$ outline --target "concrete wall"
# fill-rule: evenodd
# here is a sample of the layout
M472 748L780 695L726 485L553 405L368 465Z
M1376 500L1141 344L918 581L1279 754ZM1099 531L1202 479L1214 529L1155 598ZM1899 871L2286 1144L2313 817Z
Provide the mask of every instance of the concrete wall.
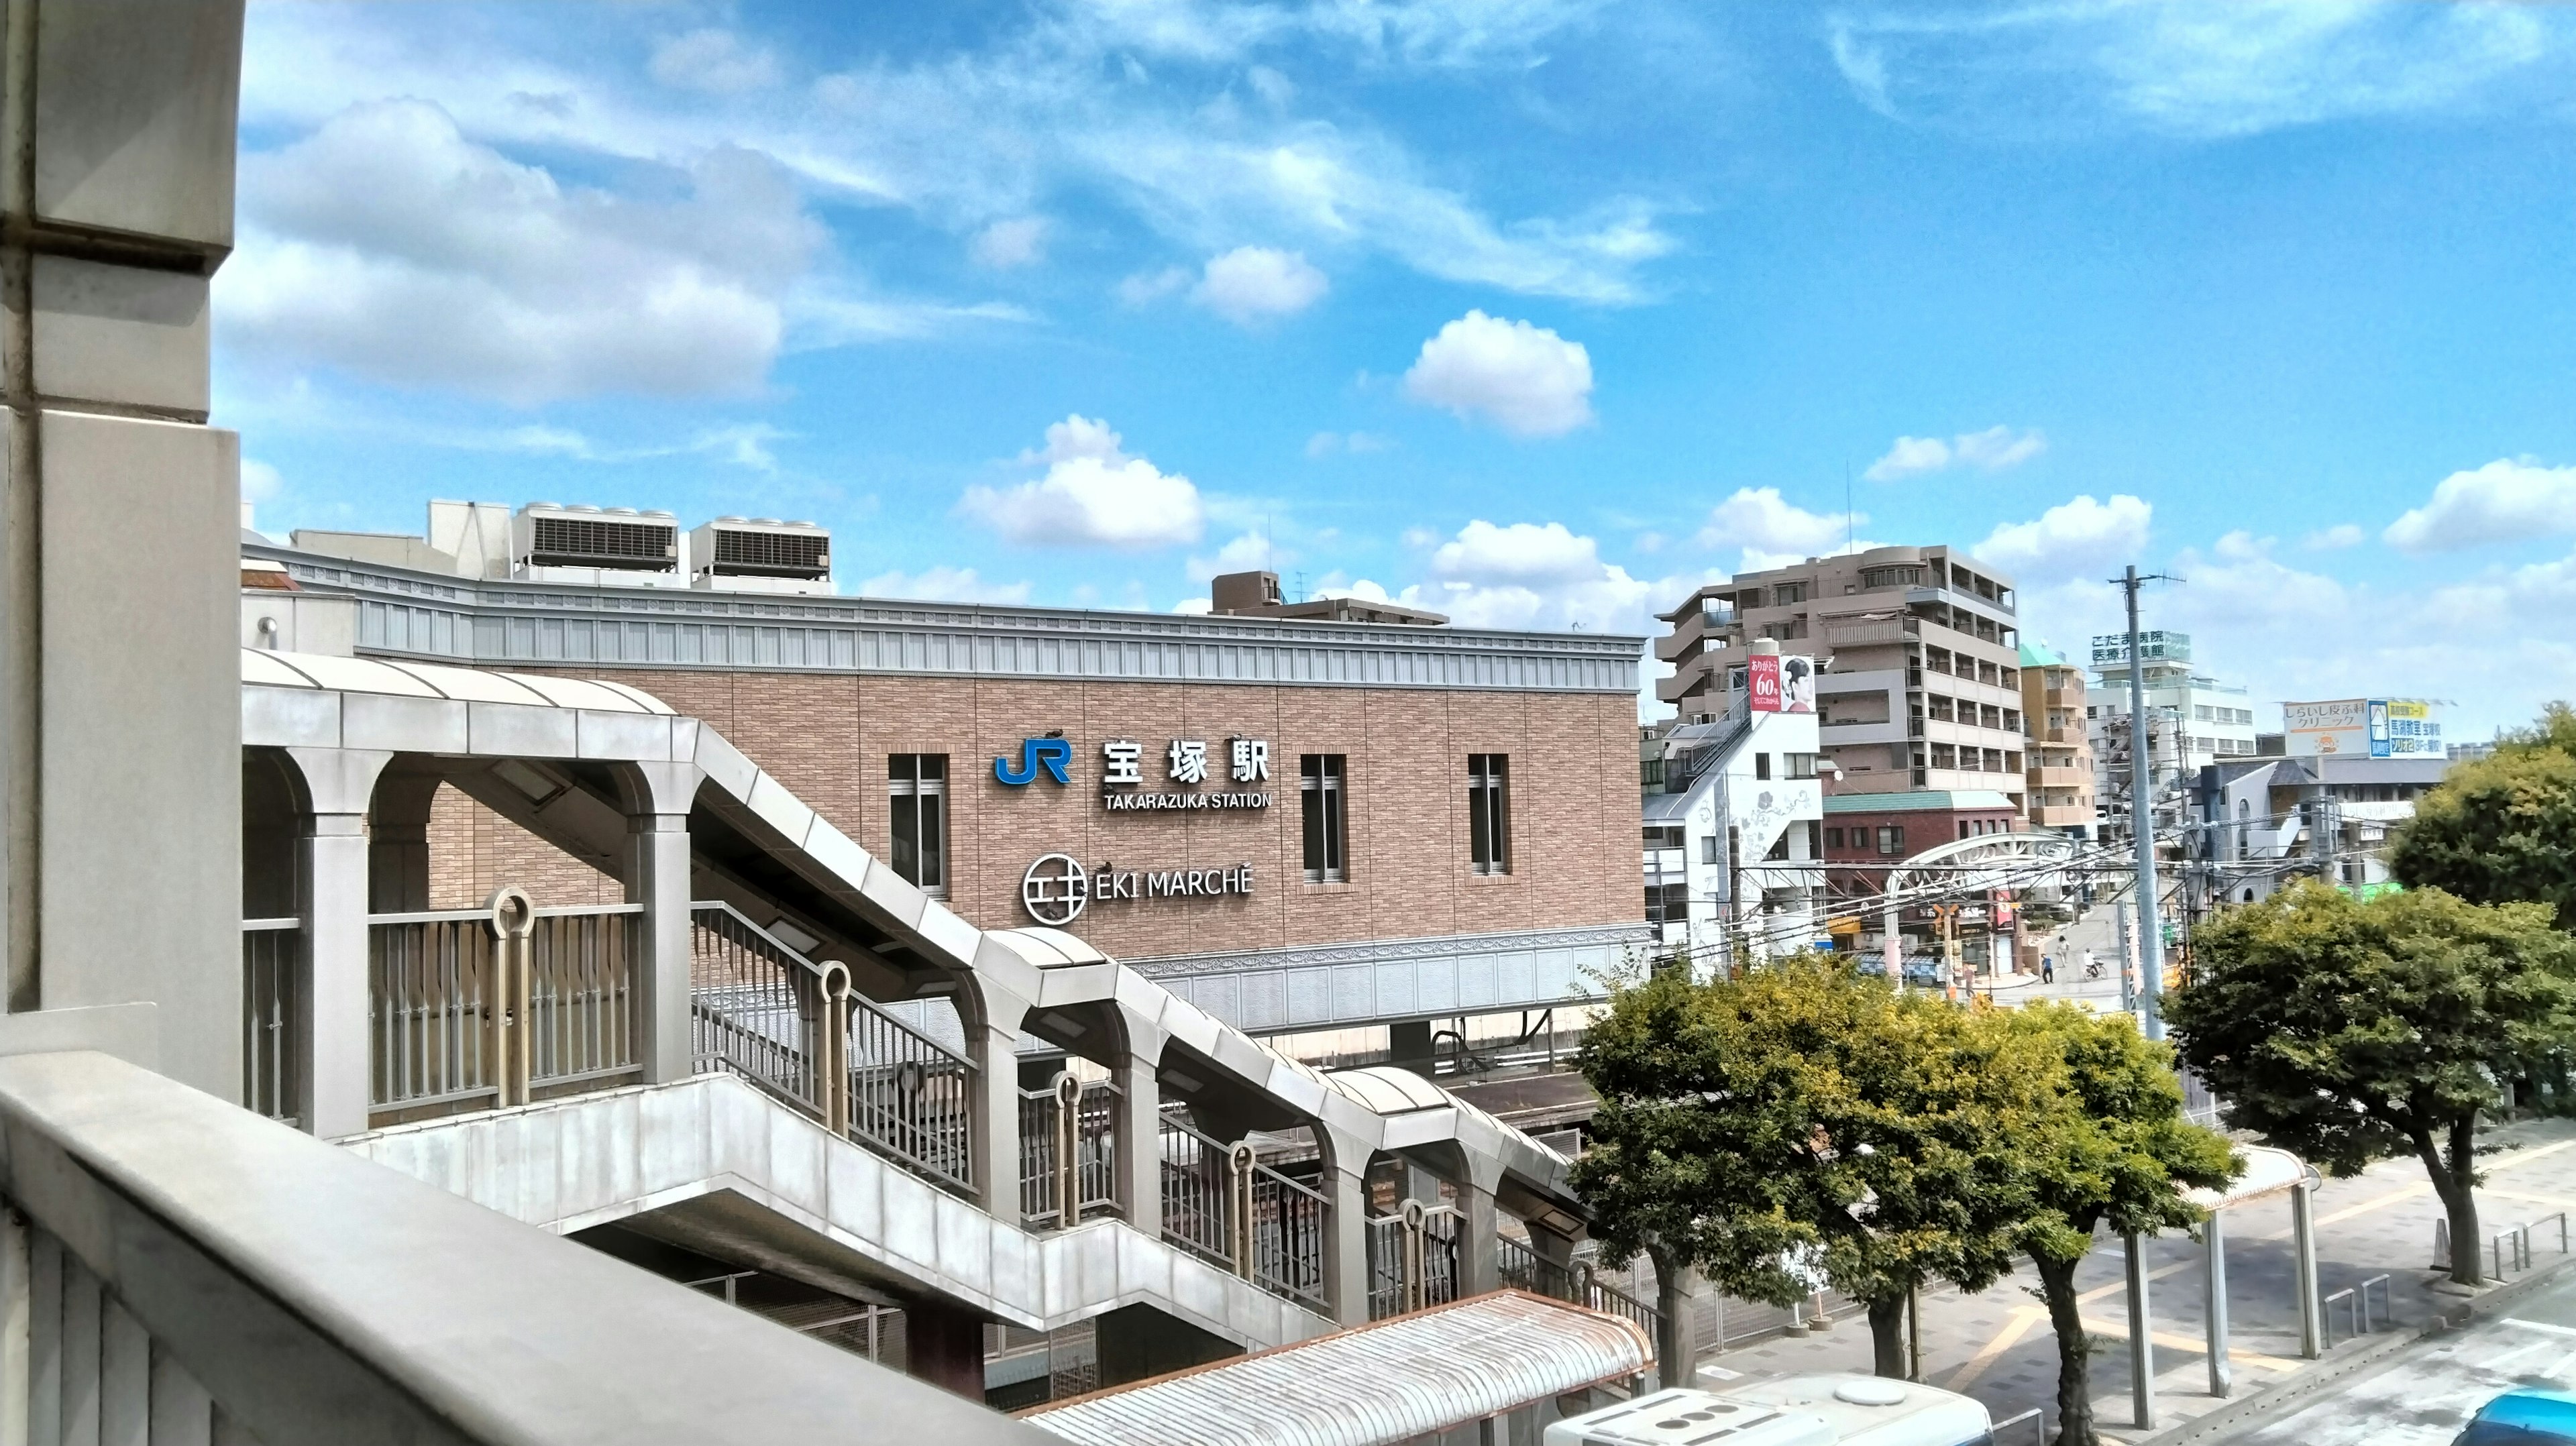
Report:
M0 754L10 1016L0 1024L0 1052L80 1041L119 1052L228 1099L239 1094L239 747L236 661L238 508L236 439L209 427L207 284L232 245L235 128L242 15L239 0L172 6L152 0L31 0L6 7L8 71L0 93L0 196L9 238L0 253L0 363L9 411L4 501L0 501Z

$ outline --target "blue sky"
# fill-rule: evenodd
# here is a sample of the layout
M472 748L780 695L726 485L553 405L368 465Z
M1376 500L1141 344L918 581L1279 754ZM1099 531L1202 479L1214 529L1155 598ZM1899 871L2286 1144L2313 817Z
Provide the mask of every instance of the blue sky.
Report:
M2376 693L2450 699L2454 734L2481 734L2576 686L2576 13L2552 6L2257 0L1620 4L1567 0L1026 0L928 5L252 5L245 67L240 247L216 281L217 422L240 430L261 526L417 530L432 495L811 518L833 527L843 591L1072 605L1189 607L1212 571L1267 562L1305 590L1377 590L1485 624L1637 632L1704 579L1858 541L1968 545L2020 579L2028 631L2074 648L2117 612L2103 579L2131 559L2188 580L2150 595L2149 623L2193 631L2202 662L2266 700Z

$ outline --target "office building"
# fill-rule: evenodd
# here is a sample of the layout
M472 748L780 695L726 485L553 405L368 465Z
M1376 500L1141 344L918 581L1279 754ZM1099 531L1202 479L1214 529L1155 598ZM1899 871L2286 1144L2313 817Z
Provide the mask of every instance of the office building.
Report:
M1839 775L1829 779L1828 793L1991 792L2006 796L2018 812L2027 790L2018 622L2012 581L1956 548L1885 547L1747 574L1701 588L1661 617L1671 628L1655 649L1676 671L1656 688L1684 722L1713 722L1729 716L1744 683L1748 645L1765 639L1815 654L1824 670L1816 680L1820 750Z
M2145 763L2153 808L2161 826L2178 825L2184 813L2183 794L2191 777L2214 762L2259 756L2256 723L2247 689L2194 671L2189 634L2160 630L2140 633L2147 742ZM2131 814L2130 675L2126 635L2096 635L2092 640L2092 666L2097 679L2086 706L2087 734L2094 755L2095 795L2111 833L2125 835Z

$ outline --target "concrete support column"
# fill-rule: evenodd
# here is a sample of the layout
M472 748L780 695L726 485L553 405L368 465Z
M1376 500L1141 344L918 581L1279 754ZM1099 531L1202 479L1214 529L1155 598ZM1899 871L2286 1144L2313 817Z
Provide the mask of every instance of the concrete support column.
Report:
M1329 1213L1324 1246L1325 1292L1334 1321L1345 1326L1364 1325L1370 1318L1368 1295L1372 1276L1369 1254L1367 1167L1372 1153L1360 1142L1320 1125L1327 1147L1321 1185L1328 1198Z
M1116 1130L1119 1179L1117 1186L1122 1212L1131 1225L1153 1238L1160 1238L1162 1226L1161 1135L1160 1089L1155 1065L1131 1057L1114 1075L1121 1092Z
M297 1116L308 1131L328 1140L365 1130L371 1093L369 936L370 860L366 821L375 781L392 755L388 752L332 749L288 749L303 778L305 801L298 844L298 895L302 942L295 984L294 1042Z
M2232 1367L2228 1357L2230 1329L2224 1239L2224 1211L2213 1211L2204 1226L2205 1269L2205 1311L2209 1386L2212 1395L2223 1398L2232 1394Z
M1498 1238L1498 1215L1492 1188L1471 1183L1461 1186L1457 1203L1461 1217L1458 1255L1459 1291L1462 1298L1499 1289Z
M405 773L383 778L369 813L369 907L373 912L409 912L430 910L430 860L426 834L431 807L441 780L435 775Z
M657 1083L686 1079L694 1070L690 993L692 960L691 853L686 813L630 816L625 886L626 900L644 906L637 925L635 971L639 989L640 1033L646 1082Z
M973 1126L972 1156L973 1182L987 1212L1013 1226L1020 1222L1019 1082L1016 1050L1024 1009L993 995L985 1000L987 1018L966 1024L969 1052L976 1064L979 1094Z
M2140 1237L2134 1234L2124 1237L2133 1405L2133 1425L2140 1430L2153 1429L2157 1423L2155 1407L2155 1371L2148 1278Z
M2294 1285L2298 1298L2302 1357L2315 1360L2323 1354L2323 1336L2319 1293L2312 1186L2304 1180L2293 1188L2291 1199L2294 1247Z

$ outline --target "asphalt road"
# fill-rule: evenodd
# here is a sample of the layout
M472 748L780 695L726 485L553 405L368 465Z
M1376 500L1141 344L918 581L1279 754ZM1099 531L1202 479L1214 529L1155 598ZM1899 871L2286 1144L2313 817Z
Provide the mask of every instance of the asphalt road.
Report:
M2253 1432L2227 1438L2231 1446L2447 1446L2477 1408L2502 1391L2524 1384L2576 1390L2576 1278L2519 1301L2499 1315L2413 1348L2394 1365L2296 1413Z

